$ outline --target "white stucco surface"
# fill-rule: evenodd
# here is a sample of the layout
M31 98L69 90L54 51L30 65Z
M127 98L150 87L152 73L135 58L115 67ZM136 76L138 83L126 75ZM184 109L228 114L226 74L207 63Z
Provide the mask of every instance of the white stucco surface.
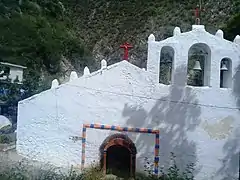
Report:
M17 133L17 150L19 154L39 161L50 162L58 166L81 165L81 141L73 141L71 137L76 136L80 137L82 133L82 124L87 123L95 123L134 127L143 127L160 129L160 166L168 167L170 152L174 152L177 157L177 162L180 168L185 168L188 163L196 163L195 176L197 180L208 180L235 179L238 175L238 155L240 147L239 141L240 113L239 115L240 84L237 84L237 80L240 76L238 72L240 57L240 48L238 44L223 39L220 31L214 36L205 31L203 26L193 26L193 31L182 33L178 28L174 30L174 36L165 40L157 42L152 34L149 38L147 70L140 69L126 61L119 62L106 68L106 63L101 63L104 68L91 74L87 68L81 78L72 78L70 82L60 85L56 81L51 89L19 102ZM188 51L192 45L198 43L207 44L211 50L210 85L206 87L192 87L186 85ZM143 170L145 156L152 162L154 157L154 135L131 133L127 133L137 147L137 170ZM87 129L86 148L86 165L90 165L94 160L99 161L99 148L104 139L115 132L102 130ZM160 53L163 46L171 46L174 50L174 63L172 75L173 80L171 85L158 84ZM221 59L227 57L232 60L232 88L220 88L220 65Z

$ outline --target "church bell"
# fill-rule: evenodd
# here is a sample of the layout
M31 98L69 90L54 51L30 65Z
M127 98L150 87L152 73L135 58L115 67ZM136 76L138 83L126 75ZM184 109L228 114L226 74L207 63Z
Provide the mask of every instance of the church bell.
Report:
M223 62L221 67L221 71L228 71L228 69L225 63L226 62Z
M193 70L196 70L201 71L202 70L200 64L201 63L197 60L196 59L195 64L193 68Z

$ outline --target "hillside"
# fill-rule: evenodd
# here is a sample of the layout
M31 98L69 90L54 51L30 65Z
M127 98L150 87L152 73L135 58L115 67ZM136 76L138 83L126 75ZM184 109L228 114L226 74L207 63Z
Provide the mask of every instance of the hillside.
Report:
M88 1L77 1L77 3L68 4L69 7L73 7L74 21L78 28L79 35L84 41L95 57L99 60L104 57L112 63L121 59L121 54L122 50L119 50L119 45L126 41L128 41L135 46L131 51L131 61L138 66L144 67L146 62L147 48L146 41L149 34L154 33L158 40L163 39L172 35L173 28L177 26L181 27L182 31L188 31L195 22L194 13L194 9L200 0L182 0L184 1L169 0L155 1L151 0L147 1L143 0L126 0L119 2L111 0L94 0ZM214 33L219 28L224 27L231 18L238 12L240 12L240 1L236 0L231 1L231 0L222 1L216 0L205 0L203 4L205 11L202 15L202 24L206 25L207 30Z
M120 44L127 41L134 46L130 53L130 61L140 67L146 66L147 46L147 38L149 34L154 33L158 41L172 35L173 28L177 26L181 27L182 31L188 31L195 22L194 13L194 9L200 0L177 1L175 0L164 0L160 1L130 0L119 1L107 0L4 0L0 0L0 56L1 60L11 62L28 66L28 70L46 79L50 74L50 79L57 77L64 80L64 76L68 76L71 70L75 69L80 73L86 64L93 70L99 66L99 62L103 57L111 64L121 60L122 56L122 50L118 49ZM240 0L224 0L226 1L213 0L203 1L203 6L205 10L202 15L201 22L205 25L207 30L214 33L218 28L222 28L226 29L230 32L228 37L232 40L236 33L240 34L238 27L232 33L232 27L226 27L228 23L240 10ZM236 24L230 23L231 26Z

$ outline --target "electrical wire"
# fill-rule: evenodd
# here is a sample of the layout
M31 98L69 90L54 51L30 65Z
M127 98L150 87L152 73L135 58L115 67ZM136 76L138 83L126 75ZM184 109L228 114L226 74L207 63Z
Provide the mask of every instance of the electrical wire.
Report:
M160 101L165 102L169 102L179 104L179 103L182 104L192 105L197 106L208 107L222 109L236 110L240 110L240 108L236 107L219 106L214 105L210 105L197 103L193 103L182 101L177 101L166 99L153 98L151 97L137 95L124 93L118 93L111 91L96 89L83 86L69 84L65 84L65 85L80 88L90 90L97 92L107 93L121 96L134 97L144 99Z

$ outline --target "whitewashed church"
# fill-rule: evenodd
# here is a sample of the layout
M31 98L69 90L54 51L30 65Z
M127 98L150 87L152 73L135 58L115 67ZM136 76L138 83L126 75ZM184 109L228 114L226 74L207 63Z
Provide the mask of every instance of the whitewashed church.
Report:
M153 164L152 169L154 174L160 174L160 171L168 168L170 162L170 153L174 153L178 167L183 170L190 164L196 164L194 173L197 180L232 180L237 179L239 171L240 129L240 44L240 36L236 36L234 42L225 40L223 31L218 30L215 35L208 33L203 25L193 25L191 31L182 33L179 27L174 28L173 36L161 41L155 41L154 35L150 35L148 39L148 56L146 69L139 68L125 60L107 67L106 60L102 61L100 70L91 73L86 66L83 77L77 77L76 73L72 72L69 82L59 85L58 81L54 80L50 89L19 102L17 133L17 152L26 157L44 162L49 162L57 166L70 167L71 165L81 168L87 167L94 162L99 162L106 173L110 169L124 170L134 176L135 171L142 171L147 161Z

